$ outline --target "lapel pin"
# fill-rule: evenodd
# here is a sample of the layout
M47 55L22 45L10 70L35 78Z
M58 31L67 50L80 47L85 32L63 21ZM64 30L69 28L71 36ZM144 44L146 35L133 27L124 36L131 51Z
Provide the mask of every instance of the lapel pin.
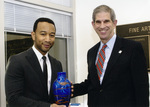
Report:
M121 54L122 52L122 50L121 50L117 53Z

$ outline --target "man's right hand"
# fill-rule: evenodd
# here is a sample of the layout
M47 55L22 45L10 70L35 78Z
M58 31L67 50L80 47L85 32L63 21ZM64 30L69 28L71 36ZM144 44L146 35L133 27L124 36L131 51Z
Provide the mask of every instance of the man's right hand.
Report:
M73 85L71 81L71 97L75 96L73 94L74 90L74 86Z
M65 107L67 106L63 105L51 104L50 107Z

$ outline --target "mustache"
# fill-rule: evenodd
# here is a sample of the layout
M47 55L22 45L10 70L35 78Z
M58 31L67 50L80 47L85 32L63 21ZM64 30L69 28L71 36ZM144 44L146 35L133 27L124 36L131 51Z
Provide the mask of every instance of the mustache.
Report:
M45 41L44 43L43 41L43 45L50 45L50 46L54 44L54 42L49 42Z

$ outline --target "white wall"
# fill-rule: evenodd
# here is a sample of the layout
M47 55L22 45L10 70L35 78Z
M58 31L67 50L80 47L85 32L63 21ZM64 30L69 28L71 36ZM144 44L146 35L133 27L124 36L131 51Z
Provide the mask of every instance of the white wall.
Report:
M97 42L99 41L99 39L92 27L91 23L92 19L92 17L91 15L93 10L98 2L96 3L98 0L76 0L76 31L76 51L77 57L76 64L77 62L76 77L76 82L80 82L84 80L87 76L87 53L88 49L92 46ZM85 99L85 105L87 100L86 96L80 96L82 97L78 97L77 102L82 103L83 103ZM96 2L94 3L93 1L94 1ZM92 2L92 6L91 4Z
M150 12L149 14L150 8L150 0L109 0L76 0L76 23L75 28L76 26L76 32L77 56L77 61L76 78L76 82L80 82L84 80L87 76L87 52L89 48L90 48L99 41L99 39L97 35L93 29L91 23L92 19L92 15L93 9L99 5L104 4L105 4L113 8L116 13L116 16L118 21L118 25L133 23L139 22L150 21ZM87 96L77 97L77 101L81 103L86 103L87 98L85 97Z

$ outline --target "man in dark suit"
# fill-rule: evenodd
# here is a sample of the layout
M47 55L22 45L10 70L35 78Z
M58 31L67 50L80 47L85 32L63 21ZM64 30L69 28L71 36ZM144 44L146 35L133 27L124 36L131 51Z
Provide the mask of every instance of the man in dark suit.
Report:
M62 71L62 67L61 62L57 60L48 54L49 49L54 45L56 30L55 24L54 23L51 19L45 18L40 18L35 21L33 29L33 32L31 33L34 44L31 48L26 51L10 57L6 68L5 86L6 92L6 98L10 107L67 107L63 105L58 105L54 104L54 97L52 89L52 85L54 81L57 77L57 72L61 72ZM47 67L43 66L44 62L45 61L41 58L44 56L46 57L46 63ZM43 70L46 69L48 70Z
M88 71L88 75L87 79L83 82L79 84L74 84L72 88L74 89L73 95L74 97L85 94L88 94L88 106L91 107L148 107L149 105L149 93L148 74L146 65L146 61L142 47L140 43L122 38L118 37L115 33L114 31L116 27L117 22L114 11L109 7L105 5L101 5L94 9L93 14L93 19L92 23L93 27L101 40L101 41L94 46L90 49L89 50L87 55ZM103 45L106 45L105 48L102 49ZM102 52L99 51L102 50Z

